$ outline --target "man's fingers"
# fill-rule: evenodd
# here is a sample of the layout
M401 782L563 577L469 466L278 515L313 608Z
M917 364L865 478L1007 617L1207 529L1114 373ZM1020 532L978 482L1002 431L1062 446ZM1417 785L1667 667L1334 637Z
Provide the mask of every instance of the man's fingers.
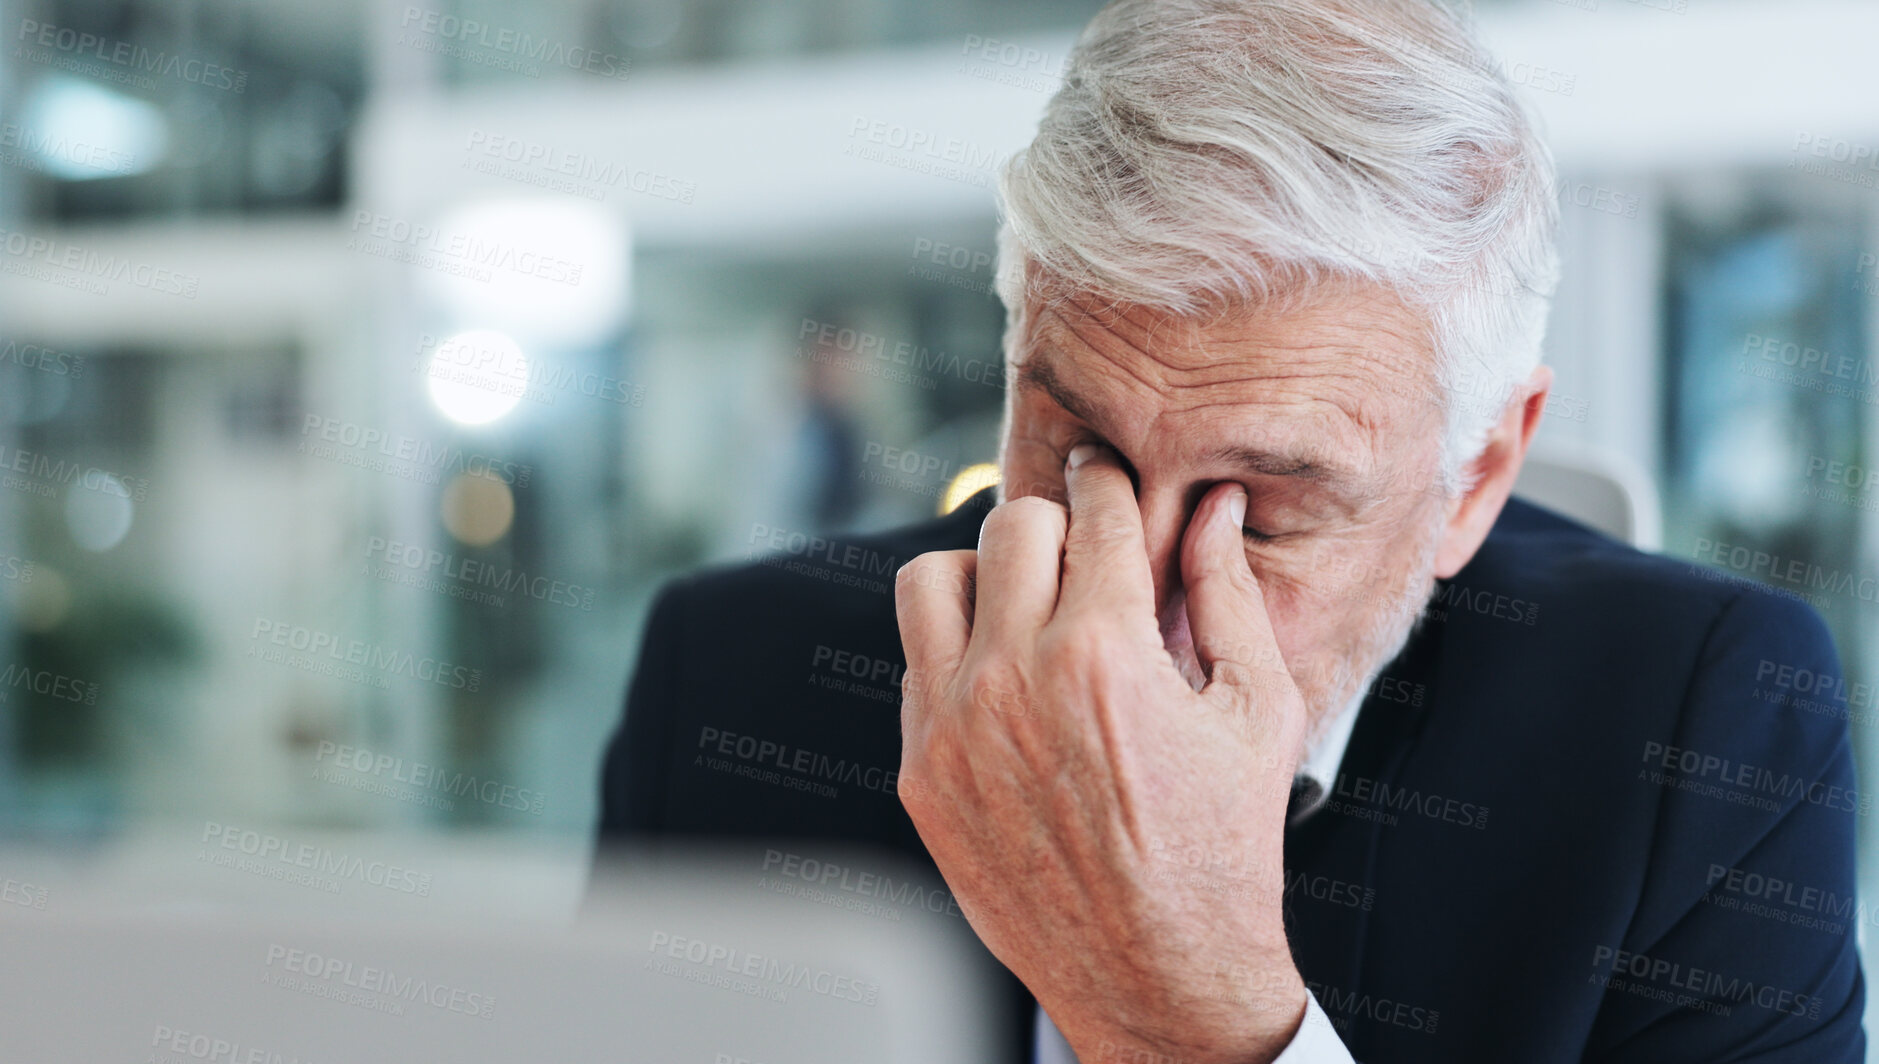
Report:
M973 592L976 569L976 552L969 549L921 554L900 568L896 576L895 599L897 617L909 678L930 684L932 678L951 678L970 641L974 617Z
M972 627L974 643L998 648L1032 636L1049 621L1057 602L1068 516L1062 504L1038 497L1021 497L998 505L988 513L981 527L977 555L977 576Z
M1072 449L1065 469L1070 511L1065 545L1063 585L1059 597L1060 606L1080 605L1134 619L1144 619L1152 629L1156 611L1153 580L1149 567L1141 517L1130 479L1112 449L1084 443Z
M1221 688L1250 688L1253 693L1283 691L1292 685L1265 607L1262 591L1247 561L1242 534L1246 489L1236 484L1215 485L1202 499L1185 533L1182 544L1182 573L1190 628L1197 658L1210 679L1202 694Z

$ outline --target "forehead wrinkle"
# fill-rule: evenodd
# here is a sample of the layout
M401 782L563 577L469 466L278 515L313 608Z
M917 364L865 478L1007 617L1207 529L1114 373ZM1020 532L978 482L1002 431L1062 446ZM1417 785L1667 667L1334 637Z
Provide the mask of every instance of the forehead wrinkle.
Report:
M1323 468L1327 476L1296 478L1333 489L1361 510L1386 496L1382 486L1391 479L1392 455L1385 452L1386 429L1364 402L1340 399L1355 381L1346 374L1292 373L1287 378L1332 377L1342 385L1334 395L1302 394L1296 389L1247 401L1231 398L1202 398L1163 410L1150 430L1173 437L1180 433L1164 420L1197 413L1203 420L1203 431L1215 438L1253 442L1251 449L1285 457L1299 457ZM1258 424L1257 408L1291 410L1291 423L1304 427L1294 435L1302 441L1296 448L1279 439L1263 446L1258 433L1247 434L1248 424ZM1237 442L1215 447L1209 457L1230 461Z
M1145 356L1142 362L1163 368L1162 380L1152 379L1130 364L1136 360L1119 357L1102 349L1069 320L1053 310L1048 313L1095 358L1147 394L1148 402L1144 403L1124 384L1113 380L1099 368L1084 373L1095 392L1072 389L1060 371L1064 363L1076 363L1076 355L1042 335L1030 345L1032 349L1017 371L1020 384L1040 388L1059 406L1088 425L1114 445L1121 445L1126 437L1133 435L1147 416L1150 425L1160 417L1164 398L1178 383L1167 379L1165 364L1137 348L1129 349ZM1103 398L1120 399L1106 411L1098 405ZM1095 330L1116 338L1099 327Z
M1160 401L1150 421L1155 425L1168 415L1214 407L1234 407L1274 401L1320 403L1330 406L1340 427L1324 426L1339 440L1349 440L1348 425L1368 447L1371 466L1384 457L1374 453L1383 442L1386 412L1371 409L1361 396L1380 391L1386 401L1406 392L1374 385L1379 375L1400 378L1426 353L1426 345L1404 331L1381 324L1353 325L1343 320L1325 322L1323 330L1347 335L1291 342L1264 335L1258 323L1231 325L1232 335L1217 338L1190 331L1194 339L1163 355L1144 347L1134 337L1152 338L1152 333L1125 311L1107 307L1100 318L1073 302L1069 305L1080 313L1066 314L1058 304L1045 305L1033 346L1058 356L1026 360L1040 363L1030 375L1033 383L1057 383L1055 402L1099 431L1124 429L1123 422L1093 417L1096 395L1072 392L1057 369L1077 355L1049 339L1060 328L1102 362ZM1325 381L1321 394L1296 394L1306 389L1284 388L1286 395L1262 399L1187 399L1198 391L1246 385L1301 381ZM1114 381L1099 371L1089 374L1092 383L1113 398ZM1413 383L1407 392L1425 393L1432 381ZM1057 397L1066 394L1089 403L1064 403ZM1202 356L1191 360L1167 357L1176 353ZM1111 412L1118 418L1129 417L1129 409ZM1295 322L1279 332L1301 331Z
M1363 305L1337 314L1327 307L1312 308L1278 320L1267 319L1232 324L1222 330L1202 330L1192 346L1201 351L1227 350L1206 360L1212 362L1235 357L1238 351L1249 347L1260 353L1282 353L1303 356L1305 361L1326 361L1342 364L1357 361L1388 372L1417 376L1434 369L1428 326L1418 318L1395 312L1375 313Z
M1413 319L1402 329L1399 304L1379 304L1375 299L1361 300L1354 312L1365 320L1353 324L1351 307L1338 314L1336 305L1319 305L1278 317L1229 318L1205 325L1186 319L1171 318L1134 306L1098 305L1074 298L1044 305L1044 314L1085 346L1151 389L1158 386L1151 373L1138 371L1135 361L1106 349L1104 339L1137 355L1168 377L1206 372L1218 366L1236 372L1237 366L1285 355L1304 356L1302 361L1347 365L1354 360L1387 373L1413 375L1417 364L1428 362L1426 328ZM1157 334L1167 334L1168 343L1156 343ZM1287 340L1300 333L1314 339ZM1367 312L1380 305L1385 313Z
M1028 358L1017 368L1018 380L1020 388L1032 388L1043 391L1052 401L1075 417L1094 427L1100 427L1102 420L1080 395L1066 385L1056 371L1055 360L1041 355Z
M1384 440L1386 424L1399 419L1413 429L1429 418L1432 409L1439 413L1440 401L1432 405L1429 396L1440 391L1432 358L1426 347L1405 349L1385 345L1301 344L1284 349L1302 352L1328 351L1332 357L1300 360L1286 363L1282 372L1265 375L1270 379L1322 379L1326 387L1305 397L1329 401L1376 442ZM1400 339L1400 334L1378 330Z
M1293 367L1291 372L1239 376L1225 380L1200 383L1176 383L1174 396L1197 389L1211 389L1241 384L1305 381L1323 381L1330 386L1316 391L1303 386L1281 389L1281 394L1251 398L1196 399L1172 408L1167 412L1179 413L1211 407L1309 403L1327 403L1346 422L1358 428L1375 442L1381 427L1379 417L1374 415L1363 400L1364 379L1339 367L1314 372Z
M1390 339L1380 343L1367 337L1347 337L1290 342L1281 339L1247 338L1214 340L1201 345L1201 349L1219 352L1189 372L1197 372L1216 365L1269 361L1277 363L1277 368L1296 372L1276 375L1359 374L1364 367L1394 375L1413 375L1413 364L1421 363L1420 352L1403 358L1400 337L1378 330Z
M1294 477L1316 483L1354 485L1364 478L1363 469L1369 462L1354 464L1344 458L1338 444L1349 439L1349 427L1364 428L1334 403L1335 418L1328 421L1310 413L1321 401L1305 398L1250 403L1226 401L1196 403L1164 414L1194 414L1219 410L1219 414L1207 419L1214 438L1238 436L1240 441L1217 443L1202 452L1204 460L1229 463L1268 475ZM1247 443L1244 433L1250 407L1304 406L1304 416L1314 423L1304 435L1303 445L1284 440ZM1307 467L1295 472L1281 471L1284 464Z
M1135 350L1144 352L1155 343L1157 333L1183 332L1193 338L1199 332L1194 321L1171 316L1137 304L1105 303L1089 295L1073 294L1062 302L1083 317ZM1052 306L1052 314L1067 322L1059 307ZM1175 346L1194 346L1195 340L1175 341Z
M1053 308L1050 314L1065 330L1087 349L1148 390L1155 391L1161 387L1158 383L1132 365L1136 360L1117 357L1104 349L1100 342L1093 342L1089 333L1094 333L1098 339L1106 337L1142 357L1142 361L1162 367L1164 372L1175 367L1125 337L1120 336L1091 319L1092 324L1081 328Z

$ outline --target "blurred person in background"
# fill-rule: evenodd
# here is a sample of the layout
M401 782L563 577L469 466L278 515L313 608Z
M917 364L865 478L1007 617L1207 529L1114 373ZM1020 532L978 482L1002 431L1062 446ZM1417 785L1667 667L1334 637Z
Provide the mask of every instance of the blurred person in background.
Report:
M729 423L738 438L736 444L749 458L738 463L729 496L741 518L720 531L720 550L742 554L761 547L764 529L807 535L850 527L861 509L863 483L854 473L860 462L864 432L856 389L855 352L841 350L832 337L854 329L847 311L820 302L805 310L802 320L830 324L799 342L780 372L778 402L761 409L755 419ZM756 542L750 539L752 527L759 529Z
M842 353L832 344L819 342L805 356L801 371L801 412L794 447L789 450L799 473L792 480L804 487L799 496L807 501L815 530L837 529L846 526L854 516L861 502L860 480L854 475L862 450L862 432L856 412L852 386L853 374L841 368ZM841 320L832 314L813 310L806 318L823 322Z
M1033 142L1003 173L999 281L1008 316L1000 485L930 523L872 536L776 544L779 561L697 573L656 597L622 721L602 765L602 841L780 837L875 844L933 863L1025 1006L1013 1054L1040 1061L1342 1062L1347 1061L1854 1062L1864 1058L1863 989L1855 937L1753 913L1772 888L1834 908L1854 898L1853 824L1860 811L1845 720L1783 709L1782 671L1838 676L1833 642L1810 607L1638 552L1510 495L1550 389L1539 347L1557 274L1553 162L1503 76L1460 21L1428 0L1120 0L1086 28ZM890 664L904 698L898 716L867 691L816 682L837 656Z

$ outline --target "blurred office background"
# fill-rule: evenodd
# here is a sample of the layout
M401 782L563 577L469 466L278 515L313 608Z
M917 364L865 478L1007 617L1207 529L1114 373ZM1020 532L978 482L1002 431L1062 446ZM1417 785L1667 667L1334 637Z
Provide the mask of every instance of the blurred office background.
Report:
M669 574L829 530L881 527L934 513L950 483L993 454L1002 312L991 290L995 167L1024 143L1093 0L540 0L0 0L0 668L0 831L15 840L87 840L101 852L217 822L304 832L541 845L566 860L512 897L562 905L575 891L601 745L616 720L647 595ZM1861 0L1480 0L1474 16L1544 120L1562 167L1564 279L1547 348L1559 375L1539 446L1562 461L1603 469L1662 501L1646 545L1808 597L1832 625L1853 682L1879 683L1879 392L1872 329L1879 292L1879 10ZM1851 718L1867 783L1877 753L1871 687L1819 693ZM431 771L481 782L455 797L423 784Z

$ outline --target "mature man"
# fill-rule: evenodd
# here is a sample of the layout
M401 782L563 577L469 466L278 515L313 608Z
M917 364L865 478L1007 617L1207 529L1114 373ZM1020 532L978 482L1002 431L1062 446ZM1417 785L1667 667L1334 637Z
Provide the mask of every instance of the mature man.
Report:
M983 497L935 523L677 582L660 594L603 783L603 836L786 835L874 842L932 858L980 938L1036 999L1038 1059L1105 1061L1855 1062L1863 1059L1863 987L1852 930L1854 782L1845 722L1799 710L1793 676L1837 673L1831 640L1806 606L1639 553L1509 496L1551 383L1538 351L1555 272L1552 165L1505 81L1455 18L1426 0L1118 0L1087 28L1035 140L1004 174L1000 273L1009 375L998 506ZM893 790L853 786L832 798L779 777L700 767L727 734L898 770ZM905 665L899 721L874 698L815 685L815 665L837 653ZM865 576L898 567L891 597Z

